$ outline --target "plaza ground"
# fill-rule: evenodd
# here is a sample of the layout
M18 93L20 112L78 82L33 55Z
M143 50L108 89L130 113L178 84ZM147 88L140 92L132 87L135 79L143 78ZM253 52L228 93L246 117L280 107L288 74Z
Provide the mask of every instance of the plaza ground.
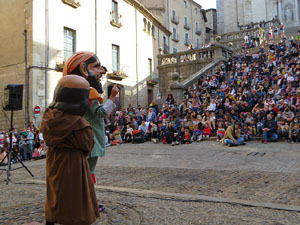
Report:
M248 142L246 146L233 147L229 148L217 142L203 141L204 142L174 146L150 143L136 144L125 144L107 148L106 156L98 161L96 172L97 181L96 190L99 201L105 205L106 210L95 224L237 224L300 224L300 145L283 142L264 144L257 142ZM32 178L25 169L12 171L11 182L7 186L5 182L6 176L5 172L0 173L0 187L1 191L0 206L0 224L27 224L35 221L43 224L44 216L45 186L45 160L24 162L36 177Z

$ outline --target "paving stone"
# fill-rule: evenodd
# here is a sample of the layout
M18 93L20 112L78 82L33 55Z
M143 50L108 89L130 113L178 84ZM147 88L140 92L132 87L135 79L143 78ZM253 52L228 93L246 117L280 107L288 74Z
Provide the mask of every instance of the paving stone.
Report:
M106 157L99 159L96 171L97 185L111 187L146 190L141 194L129 193L100 189L96 189L98 200L107 207L95 224L198 224L235 224L239 225L270 224L300 224L300 213L291 211L270 209L259 207L250 207L240 204L230 204L222 202L189 201L179 198L152 194L157 192L174 193L181 195L200 195L215 198L224 198L255 202L262 204L269 203L300 207L300 156L298 146L285 143L274 143L263 145L257 142L250 142L245 146L229 148L217 142L205 142L176 146L148 143L140 145L125 144L108 148ZM17 224L44 223L45 181L45 160L25 161L25 163L34 175L34 179L23 169L12 171L9 184L5 185L6 173L0 171L0 187L1 191L0 206L0 218L1 224ZM262 156L247 156L252 152L267 153ZM16 164L13 168L20 166Z

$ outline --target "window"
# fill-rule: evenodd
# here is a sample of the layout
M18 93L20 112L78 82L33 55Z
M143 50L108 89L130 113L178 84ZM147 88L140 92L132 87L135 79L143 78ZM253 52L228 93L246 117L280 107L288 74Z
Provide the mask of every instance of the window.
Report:
M116 1L112 1L112 18L116 21L118 21L118 3Z
M184 17L184 20L186 27L188 23L188 18L186 17Z
M188 38L188 33L185 33L185 40L189 39Z
M163 36L163 50L165 54L169 53L169 46L167 45L167 41L165 36Z
M197 49L200 48L200 39L197 39L196 47Z
M173 53L177 53L178 51L178 49L177 48L173 48Z
M195 13L198 14L198 10L199 9L195 8Z
M150 33L151 27L151 23L149 21L147 24L147 31L149 35Z
M147 22L146 18L143 19L144 27L144 31L146 31L147 23Z
M184 8L187 8L187 3L188 2L184 1Z
M151 76L152 74L152 59L148 58L148 75Z
M199 25L200 24L196 23L196 32L199 31Z
M176 28L173 28L173 35L175 35L175 37L177 32Z
M155 28L153 24L151 30L151 34L154 38L155 34Z
M119 46L115 45L112 45L112 68L113 72L119 72L120 68L120 57Z
M76 34L76 33L77 32L68 28L64 28L64 61L68 61L66 60L75 53Z
M172 10L172 17L174 18L176 15L175 10Z

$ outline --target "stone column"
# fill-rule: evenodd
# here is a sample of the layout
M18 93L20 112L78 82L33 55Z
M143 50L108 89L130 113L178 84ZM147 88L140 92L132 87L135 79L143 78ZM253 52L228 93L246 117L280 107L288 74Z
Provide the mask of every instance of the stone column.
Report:
M293 1L295 2L295 22L298 22L299 20L299 13L298 4L298 0Z
M279 18L280 22L283 22L282 11L282 0L278 0L278 4Z

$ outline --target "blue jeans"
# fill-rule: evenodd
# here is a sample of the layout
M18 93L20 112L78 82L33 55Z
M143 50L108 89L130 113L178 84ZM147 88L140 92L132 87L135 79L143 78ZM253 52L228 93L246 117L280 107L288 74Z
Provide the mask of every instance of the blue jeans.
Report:
M29 160L32 159L33 150L33 146L34 147L32 143L28 143L27 145L29 156Z
M22 156L23 160L28 160L28 152L29 152L28 148L26 144L22 144L20 147L20 151L22 152Z
M236 143L231 139L228 138L224 140L224 144L227 145L227 144L236 145L241 145L244 141L245 140L241 137L240 137L237 139L236 140L238 144L234 144Z
M264 131L263 134L263 139L269 142L272 142L277 140L278 139L278 135L277 133L273 133L268 131Z

